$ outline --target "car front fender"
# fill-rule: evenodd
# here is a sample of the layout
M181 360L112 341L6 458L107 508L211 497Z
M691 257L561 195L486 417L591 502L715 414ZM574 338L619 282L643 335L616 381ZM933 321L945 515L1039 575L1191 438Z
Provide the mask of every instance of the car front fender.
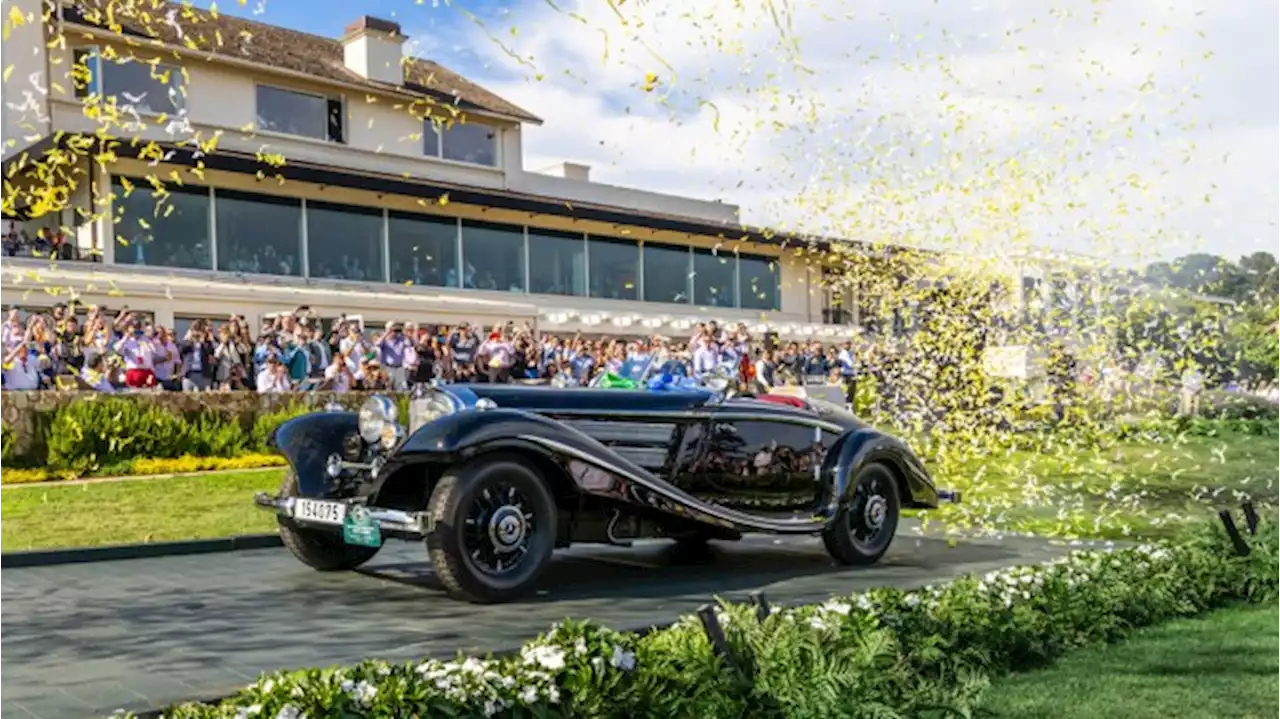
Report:
M332 490L331 480L326 471L326 463L330 456L341 451L345 436L358 431L358 414L351 412L324 412L304 415L284 422L271 433L268 444L282 453L297 474L299 497L323 497Z
M872 462L880 462L889 466L900 479L900 491L902 506L909 508L936 508L939 503L938 491L927 471L913 451L902 441L871 428L863 428L850 431L841 437L828 455L822 469L823 484L828 490L827 498L828 506L846 506L854 497L853 481L863 467Z
M394 459L397 463L409 463L417 461L430 461L433 456L446 457L466 455L481 447L512 444L523 436L534 435L546 438L584 450L598 451L602 448L592 440L571 427L538 414L510 408L497 408L486 410L468 409L438 418L422 426L397 449Z

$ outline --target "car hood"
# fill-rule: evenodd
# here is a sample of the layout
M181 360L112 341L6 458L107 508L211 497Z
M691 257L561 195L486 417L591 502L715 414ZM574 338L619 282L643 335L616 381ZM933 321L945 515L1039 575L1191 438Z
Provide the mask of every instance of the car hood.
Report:
M708 403L714 395L708 390L694 388L659 391L590 388L491 384L451 385L448 389L462 400L464 404L469 404L467 395L491 400L500 407L544 412L597 410L603 412L685 411L700 407Z

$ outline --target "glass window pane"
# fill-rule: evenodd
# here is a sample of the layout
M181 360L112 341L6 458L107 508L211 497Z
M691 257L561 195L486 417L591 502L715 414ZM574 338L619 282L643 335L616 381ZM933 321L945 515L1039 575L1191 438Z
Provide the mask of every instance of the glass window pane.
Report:
M308 262L310 277L364 281L385 281L382 257L382 212L376 209L336 205L308 201L307 208Z
M689 288L691 276L690 254L688 249L646 244L644 248L644 300L656 302L690 303L690 292Z
M459 287L458 267L457 220L397 213L390 213L389 226L391 273L391 281L396 283L435 286Z
M424 125L423 139L424 143L424 155L437 158L441 156L441 135L443 131L443 127L438 123L429 118L424 118Z
M488 166L496 166L496 129L485 125L474 123L455 123L451 126L441 128L443 157L450 160Z
M537 293L581 296L586 294L586 262L584 236L580 234L529 229L530 291Z
M779 300L779 271L777 261L772 259L749 257L739 258L740 288L740 306L745 309L774 310L780 309Z
M475 289L524 292L524 269L525 263L523 227L468 221L464 220L462 224L462 234L464 265L463 287Z
M218 270L281 275L301 275L301 204L299 200L218 190L215 195L216 203L216 223L218 235Z
M722 253L695 249L693 282L694 288L694 303L698 305L720 307L736 307L736 257L731 253Z
M115 96L118 106L132 106L141 111L153 113L175 113L184 106L184 99L179 88L181 84L181 73L174 67L160 64L154 65L130 58L124 62L108 59L101 59L102 80L98 86L104 97Z
M590 237L590 254L591 297L632 300L638 299L638 284L640 251L637 242Z
M167 187L167 195L157 195L148 181L132 178L125 180L117 176L113 180L114 233L116 237L115 262L121 264L146 265L212 270L212 249L209 234L209 196L207 188L193 187ZM125 182L133 189L126 191Z
M323 97L289 91L277 88L259 85L257 89L257 121L259 129L320 139L328 139L327 122L327 99Z

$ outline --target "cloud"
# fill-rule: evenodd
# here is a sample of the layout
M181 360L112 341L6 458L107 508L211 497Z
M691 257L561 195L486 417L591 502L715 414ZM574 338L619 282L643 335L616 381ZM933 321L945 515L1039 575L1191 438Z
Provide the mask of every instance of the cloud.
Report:
M937 245L1054 245L1114 257L1181 254L1203 242L1227 255L1275 247L1277 177L1277 8L1274 3L1101 2L1008 0L974 5L910 0L728 3L709 0L671 3L615 2L531 3L465 31L458 44L469 49L462 68L485 86L544 117L545 126L525 129L526 168L537 168L567 159L592 164L598 181L738 203L747 222L843 236L905 239ZM660 81L652 93L640 89L649 73Z

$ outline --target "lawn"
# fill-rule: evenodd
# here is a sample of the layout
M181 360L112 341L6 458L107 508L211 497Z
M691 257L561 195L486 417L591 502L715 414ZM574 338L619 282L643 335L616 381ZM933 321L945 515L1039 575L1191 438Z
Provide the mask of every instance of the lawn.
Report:
M253 506L252 497L256 491L277 491L284 471L252 471L163 478L63 484L51 483L0 489L0 537L4 551L150 542L230 536L274 531L276 523L272 515Z
M1040 452L1017 451L950 462L935 462L930 468L940 486L962 489L964 503L930 514L966 527L979 526L1006 531L1025 531L1071 537L1134 538L1163 536L1219 507L1238 507L1246 498L1259 502L1276 502L1280 439L1227 431L1217 437L1189 436L1158 442L1150 439L1128 440L1103 449L1088 449L1063 445Z
M1224 609L1201 618L1176 621L1139 632L1121 644L1078 650L1044 670L1011 675L996 681L984 699L984 709L998 719L1098 719L1116 717L1131 719L1197 719L1213 717L1273 719L1280 711L1277 682L1280 621L1276 604Z

